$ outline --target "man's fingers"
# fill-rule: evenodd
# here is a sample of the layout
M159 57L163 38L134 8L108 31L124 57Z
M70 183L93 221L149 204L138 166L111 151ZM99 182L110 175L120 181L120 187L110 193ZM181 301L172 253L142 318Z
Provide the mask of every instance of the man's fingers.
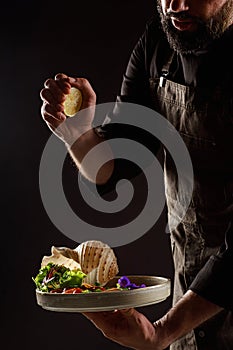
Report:
M62 73L60 73L55 76L55 80L57 84L60 88L64 94L68 94L70 91L71 86L68 81L69 80L68 76Z
M125 309L117 309L109 311L97 312L87 312L82 314L88 318L103 317L113 316L111 315L115 314L121 314L127 316L132 316L134 314L135 310L134 308L129 308Z
M60 99L57 99L52 92L47 88L45 88L41 90L40 95L41 99L45 102L51 104L53 104L58 111L63 111L63 107L62 102L63 104L63 99L66 99L62 97L66 95L60 94Z
M47 81L46 79L45 85L44 83L45 88L44 90L49 89L54 98L54 100L64 102L66 96L65 95L69 93L70 89L70 87L69 83L65 82L65 83L60 82L59 84L55 81L52 79L48 79Z
M83 78L71 78L71 76L68 80L71 86L78 88L82 93L83 97L83 107L85 108L96 103L96 95L90 83L87 79Z
M123 309L117 310L118 312L127 317L131 317L135 312L135 309L131 308L127 308L129 309Z
M68 78L69 77L65 74L63 73L59 73L55 75L55 80L67 80Z
M109 312L84 312L83 315L89 319L105 317L106 318L110 313L111 315L112 311L108 311ZM114 313L115 311L115 310L113 311Z
M100 322L105 322L108 320L113 320L114 318L115 322L117 319L130 318L134 314L135 310L136 309L130 308L129 309L115 310L103 312L91 312L83 313L84 316L90 320L95 323L95 322L99 323Z
M115 321L118 317L118 311L116 310L112 310L114 311L98 312L91 312L83 313L83 315L94 323L98 324L101 325L99 324L105 325L103 324L108 324L108 321L114 319Z
M63 112L58 110L53 106L45 102L44 102L41 108L41 114L43 118L46 122L51 122L54 120L53 124L54 124L56 120L60 123L64 121L66 118L66 117Z

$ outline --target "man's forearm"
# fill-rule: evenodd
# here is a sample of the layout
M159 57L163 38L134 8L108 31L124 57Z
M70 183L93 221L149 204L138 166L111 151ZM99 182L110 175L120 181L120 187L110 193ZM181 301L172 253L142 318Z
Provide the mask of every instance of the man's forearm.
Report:
M216 305L201 297L192 291L188 291L168 312L167 314L153 324L155 327L164 349L174 342L176 340L180 338L207 320L215 315L223 309Z
M71 147L68 147L69 153L74 161L80 172L90 181L99 185L104 184L108 181L112 174L113 173L114 165L113 155L110 147L107 142L103 142L104 140L99 137L94 131L95 130L91 129L85 133L81 136L78 139ZM89 156L89 160L85 161L85 156Z

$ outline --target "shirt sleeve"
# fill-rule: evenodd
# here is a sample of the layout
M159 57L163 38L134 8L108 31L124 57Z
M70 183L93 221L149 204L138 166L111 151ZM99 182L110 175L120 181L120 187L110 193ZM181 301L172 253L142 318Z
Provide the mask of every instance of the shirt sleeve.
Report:
M200 271L192 283L189 289L217 305L226 309L233 311L233 285L231 279L232 279L233 253L233 223L232 221L226 232L225 237L225 243L223 249L217 254L210 257L210 258L204 266Z

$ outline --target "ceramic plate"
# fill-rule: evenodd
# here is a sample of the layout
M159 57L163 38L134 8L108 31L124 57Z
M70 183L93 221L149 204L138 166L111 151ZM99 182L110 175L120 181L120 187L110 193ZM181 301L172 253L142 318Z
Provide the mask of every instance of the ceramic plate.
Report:
M170 296L171 288L171 283L169 279L163 277L149 276L134 276L127 276L131 282L139 285L144 283L147 287L131 290L87 293L73 294L51 293L46 293L36 290L36 299L38 305L47 310L61 312L89 312L108 311L116 309L120 309L134 307L140 307L155 304L163 301ZM109 282L107 286L111 287L115 286L120 276L118 276Z

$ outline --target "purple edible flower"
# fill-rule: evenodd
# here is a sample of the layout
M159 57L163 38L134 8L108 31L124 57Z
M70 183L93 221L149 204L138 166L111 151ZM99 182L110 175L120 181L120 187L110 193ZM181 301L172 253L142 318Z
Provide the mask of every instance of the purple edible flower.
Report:
M125 288L132 289L143 288L147 286L145 284L137 285L135 283L131 283L128 277L126 276L122 276L119 280L118 278L118 283L121 288Z
M123 276L119 279L118 280L118 284L119 284L121 288L128 288L131 284L130 280L127 278L129 277Z
M137 285L135 283L131 283L128 288L130 289L134 289L143 288L147 286L145 284Z

